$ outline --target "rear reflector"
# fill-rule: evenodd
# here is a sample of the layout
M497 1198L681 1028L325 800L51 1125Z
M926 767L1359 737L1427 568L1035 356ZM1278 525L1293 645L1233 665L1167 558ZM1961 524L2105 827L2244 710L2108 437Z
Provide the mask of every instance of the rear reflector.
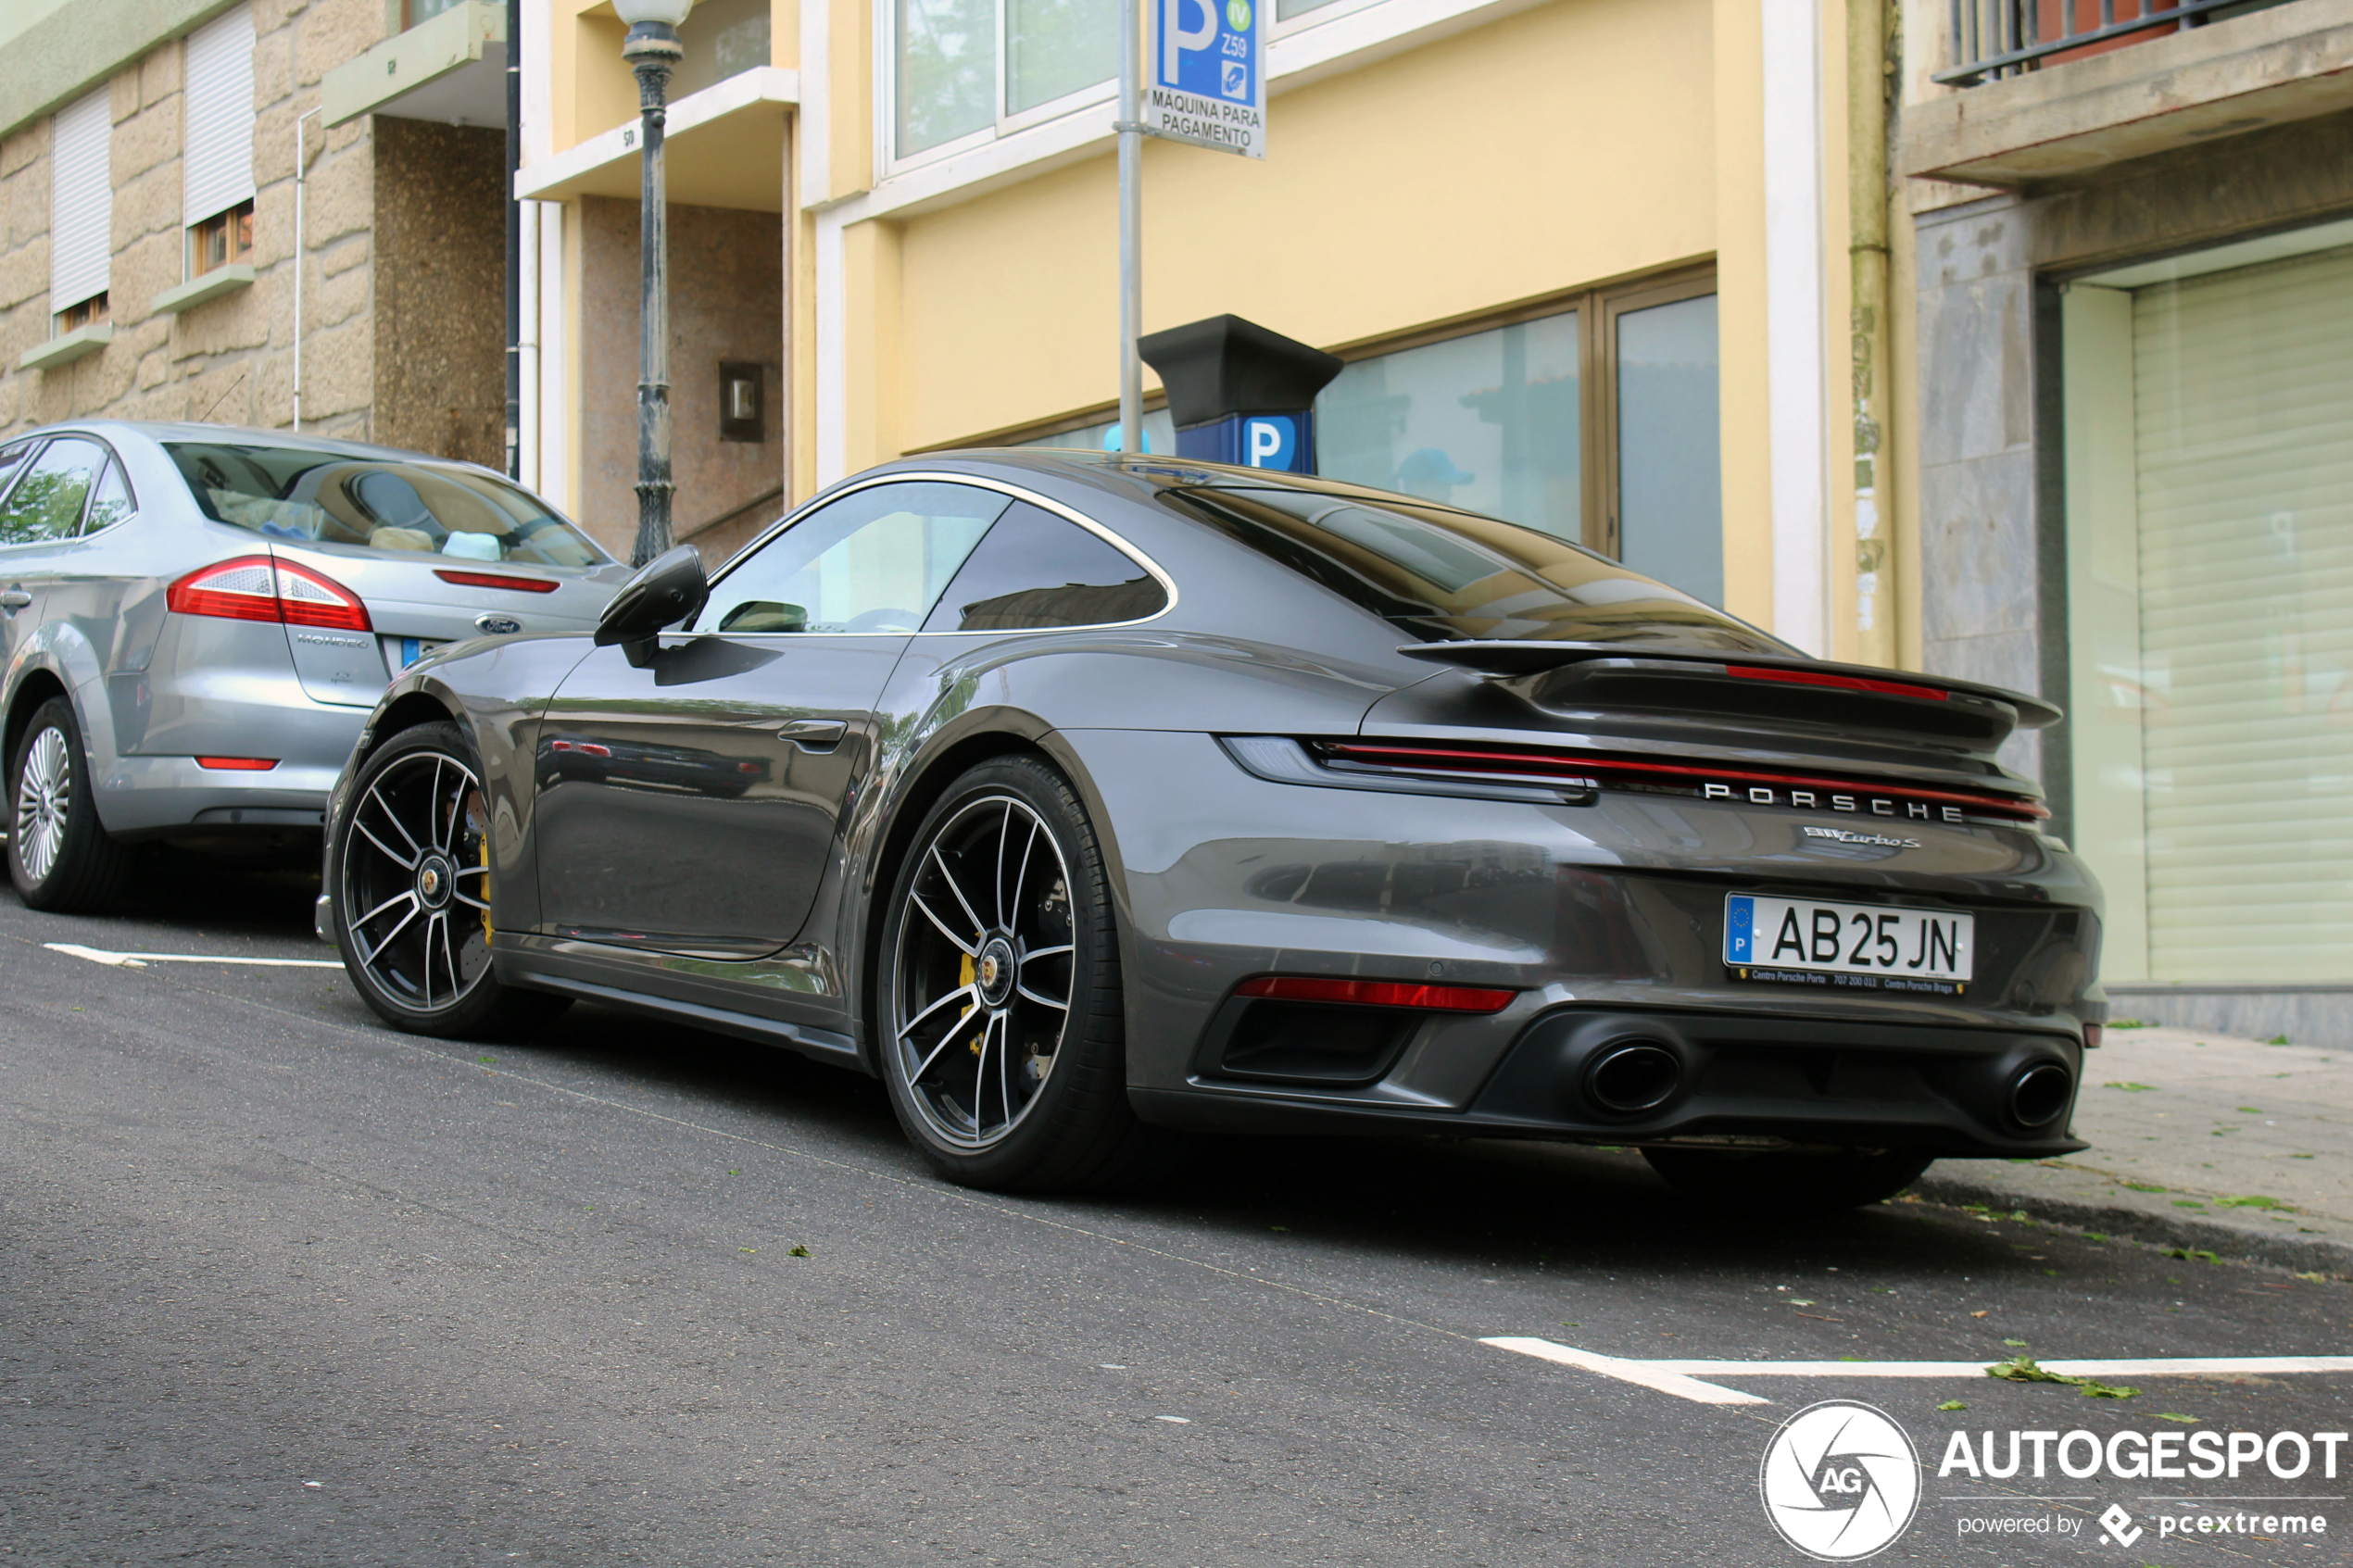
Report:
M579 742L564 739L550 740L549 750L559 753L572 752L601 758L608 758L612 755L610 746L600 744L589 742Z
M1949 701L1949 693L1941 689L1906 683L1796 669L1728 665L1725 673L1737 678L1888 694L1937 701Z
M1283 1000L1349 1003L1376 1006L1481 1013L1497 1012L1511 1003L1518 993L1514 990L1462 987L1308 976L1266 976L1245 982L1237 988L1237 995Z
M278 759L267 759L198 756L195 759L201 768L219 771L269 771L278 765Z
M364 603L352 591L309 568L263 556L248 556L196 570L170 584L167 592L168 609L181 614L369 632L373 628Z
M511 590L537 594L554 592L560 584L552 580L489 573L435 569L434 575L443 581L458 585Z
M1478 749L1388 742L1327 741L1315 744L1323 756L1341 762L1419 771L1459 771L1472 776L1536 778L1567 774L1596 779L1602 785L1629 788L1680 786L1707 798L1742 799L1738 786L1754 786L1764 791L1852 792L1854 796L1949 804L1962 810L2019 820L2046 819L2050 811L2038 802L2020 797L1941 789L1910 784L1558 753ZM1759 797L1758 803L1790 804Z
M2086 1048L2097 1048L2101 1046L2104 1028L2103 1023L2086 1023L2083 1027L2083 1044Z

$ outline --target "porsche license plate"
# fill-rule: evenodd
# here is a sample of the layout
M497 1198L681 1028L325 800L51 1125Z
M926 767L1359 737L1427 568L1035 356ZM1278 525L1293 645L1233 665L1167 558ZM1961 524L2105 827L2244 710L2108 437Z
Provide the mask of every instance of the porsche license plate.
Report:
M1831 976L1871 976L1884 983L1906 981L1936 982L1935 989L1956 988L1972 978L1973 916L1967 913L1730 894L1726 900L1723 961L1733 969Z

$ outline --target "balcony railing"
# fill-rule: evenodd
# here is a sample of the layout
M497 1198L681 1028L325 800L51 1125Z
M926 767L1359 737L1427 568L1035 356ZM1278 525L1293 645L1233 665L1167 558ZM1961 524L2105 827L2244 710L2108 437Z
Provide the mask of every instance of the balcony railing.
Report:
M2160 33L2201 25L2215 14L2256 10L2283 0L1950 0L1951 56L1956 64L1932 75L1937 82L1966 87L2042 68L2045 64L2082 53L2096 53Z

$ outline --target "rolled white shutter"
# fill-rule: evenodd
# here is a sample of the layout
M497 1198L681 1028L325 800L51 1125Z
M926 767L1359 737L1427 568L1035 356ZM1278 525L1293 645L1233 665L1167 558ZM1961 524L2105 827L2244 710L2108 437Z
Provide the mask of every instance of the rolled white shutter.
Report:
M185 222L193 226L254 196L253 149L255 124L253 60L256 39L250 5L242 5L189 33L184 45L183 163Z
M111 241L110 94L102 87L54 115L52 144L51 265L50 307L53 313L85 301L109 289Z
M2353 250L2339 250L2143 289L2134 295L2134 345L2148 907L2151 976L2174 981L2343 982L2353 969Z

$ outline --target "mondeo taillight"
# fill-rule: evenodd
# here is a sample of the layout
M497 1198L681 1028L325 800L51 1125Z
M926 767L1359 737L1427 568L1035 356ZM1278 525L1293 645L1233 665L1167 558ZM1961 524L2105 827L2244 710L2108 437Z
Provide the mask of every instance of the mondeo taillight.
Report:
M373 627L364 603L350 590L311 569L263 556L249 556L196 570L175 582L167 590L167 605L170 611L192 615L368 632Z

